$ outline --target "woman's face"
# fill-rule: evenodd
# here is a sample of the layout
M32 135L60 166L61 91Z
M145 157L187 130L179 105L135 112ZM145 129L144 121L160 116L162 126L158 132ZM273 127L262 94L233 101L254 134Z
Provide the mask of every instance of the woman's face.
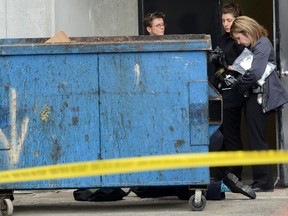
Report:
M147 31L148 31L150 35L164 35L165 30L165 26L164 21L162 18L155 18L152 23L152 26L151 27L147 27Z
M251 43L251 40L247 34L239 33L234 33L233 36L235 40L236 40L238 44L241 44L247 47L250 47Z
M233 14L229 13L225 14L222 14L222 24L225 31L225 32L229 33L230 32L231 24L232 26L234 19L235 21L235 16L234 18Z

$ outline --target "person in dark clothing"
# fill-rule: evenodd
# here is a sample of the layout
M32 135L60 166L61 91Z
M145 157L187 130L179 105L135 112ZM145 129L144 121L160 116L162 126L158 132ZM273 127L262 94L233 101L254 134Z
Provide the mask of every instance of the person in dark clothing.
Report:
M245 16L240 16L235 19L231 27L231 35L238 43L243 45L251 51L253 55L253 59L250 68L247 69L243 75L237 77L237 80L233 83L232 88L234 90L245 96L244 109L250 150L269 150L269 145L266 138L265 123L267 116L270 113L281 107L288 102L288 95L279 78L275 69L271 69L271 74L265 79L265 83L260 85L258 81L259 81L268 66L268 62L276 66L276 60L273 46L267 37L268 35L267 30L252 18ZM257 166L252 166L253 183L251 188L256 192L269 192L274 190L274 185L271 165L259 165Z
M237 17L241 15L241 10L239 5L235 3L228 3L223 5L221 12L222 16L222 24L225 31L221 38L219 46L222 53L220 59L212 61L217 65L218 69L214 75L214 81L212 81L214 85L222 95L223 105L223 116L222 123L220 127L220 130L223 136L223 139L221 148L216 150L223 151L234 151L243 150L241 135L241 115L244 97L238 92L231 90L231 83L227 77L232 77L233 80L237 78L240 74L237 72L232 70L231 66L237 57L242 53L244 46L237 44L230 34L230 29L233 22ZM224 178L229 173L233 173L240 181L242 176L242 169L241 165L236 167L215 168L211 169L214 180L218 181Z
M238 72L232 70L232 65L236 58L242 53L244 46L237 44L230 34L230 29L233 22L237 17L241 15L241 10L239 5L235 3L228 3L223 5L221 11L222 17L222 24L225 31L221 38L219 46L211 53L210 58L211 62L215 63L217 70L211 81L212 83L222 95L223 105L223 116L222 123L219 130L214 134L217 136L212 136L210 142L217 142L217 145L210 144L210 151L232 151L243 150L241 135L241 114L243 106L244 97L240 93L233 91L231 87L233 82L229 80L234 80L239 76ZM256 198L255 192L251 189L250 185L246 185L241 182L242 172L242 166L235 166L233 167L221 167L211 168L211 183L208 187L206 199L211 200L219 200L225 198L225 192L229 191L236 193L240 193L252 199ZM221 133L221 142L219 138ZM218 148L213 149L216 146Z

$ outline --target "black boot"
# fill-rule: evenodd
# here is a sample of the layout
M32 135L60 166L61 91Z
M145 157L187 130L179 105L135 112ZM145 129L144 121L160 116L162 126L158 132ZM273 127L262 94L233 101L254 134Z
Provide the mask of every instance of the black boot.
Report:
M254 190L248 185L243 184L234 174L230 173L228 173L226 177L223 179L223 183L233 192L236 193L240 193L252 199L254 199L256 198L256 194Z

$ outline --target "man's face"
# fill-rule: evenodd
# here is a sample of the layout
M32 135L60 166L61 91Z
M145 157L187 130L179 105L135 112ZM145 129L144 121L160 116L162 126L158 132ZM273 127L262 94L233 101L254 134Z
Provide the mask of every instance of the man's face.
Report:
M155 18L152 23L152 26L148 27L147 26L147 31L148 31L150 35L164 35L165 30L165 26L164 21L162 18Z

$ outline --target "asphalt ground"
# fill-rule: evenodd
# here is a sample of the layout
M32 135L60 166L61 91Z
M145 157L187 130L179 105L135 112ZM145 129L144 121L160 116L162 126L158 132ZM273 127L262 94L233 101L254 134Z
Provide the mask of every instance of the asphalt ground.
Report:
M252 200L240 194L231 193L231 192L226 193L226 199L219 201L207 201L206 206L203 211L192 211L188 204L188 201L178 199L178 197L171 196L156 198L139 198L132 192L122 200L110 202L99 202L75 201L73 195L73 190L27 191L15 191L14 194L13 208L14 208L13 216L45 216L70 215L84 216L97 215L106 216L110 215L129 216L148 216L189 216L206 216L211 215L216 216L220 215L239 216L249 215L258 216L288 216L288 188L276 188L273 192L257 193L257 198Z

